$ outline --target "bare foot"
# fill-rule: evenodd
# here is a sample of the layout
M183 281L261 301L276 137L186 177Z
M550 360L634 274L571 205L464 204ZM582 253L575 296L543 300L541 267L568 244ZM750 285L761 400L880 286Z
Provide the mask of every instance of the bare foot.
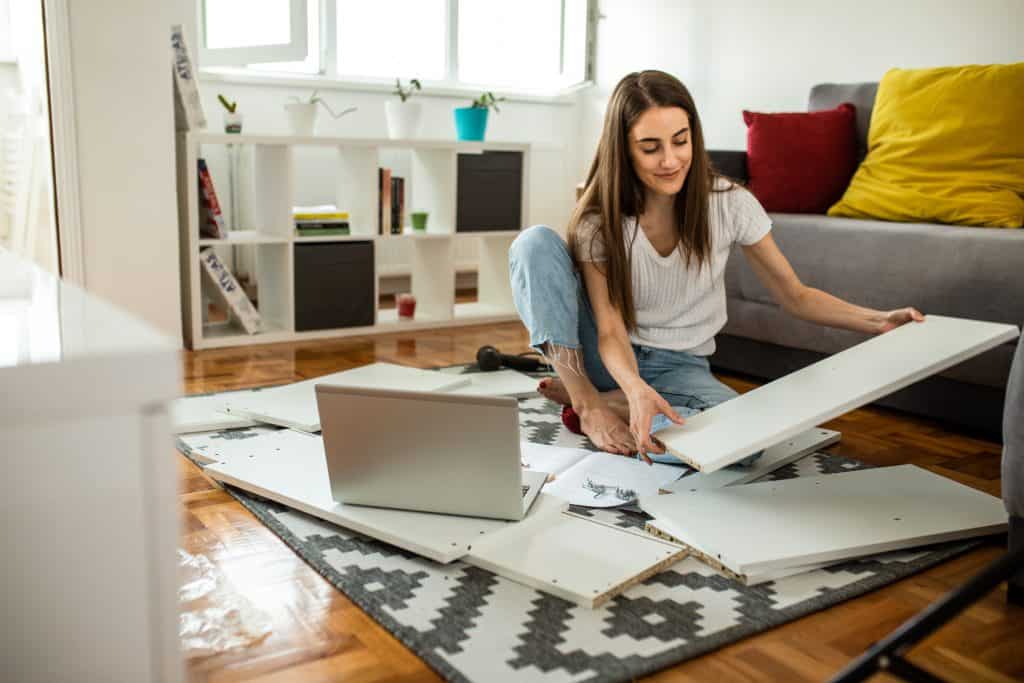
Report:
M580 416L581 429L598 448L607 452L625 455L631 455L636 452L635 441L626 422L611 409L605 406L584 411Z
M564 384L559 378L554 377L552 378L546 378L541 380L538 386L537 391L547 398L561 405L571 405L571 398Z

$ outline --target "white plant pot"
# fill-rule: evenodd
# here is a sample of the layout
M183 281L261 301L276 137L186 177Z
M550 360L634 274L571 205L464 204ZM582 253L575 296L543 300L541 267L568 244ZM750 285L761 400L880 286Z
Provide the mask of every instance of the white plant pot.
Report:
M403 102L399 100L387 100L386 105L386 115L389 137L393 139L400 138L414 138L418 130L421 114L421 103Z
M315 134L318 108L317 103L289 103L284 106L289 118L292 133L297 136L311 136Z

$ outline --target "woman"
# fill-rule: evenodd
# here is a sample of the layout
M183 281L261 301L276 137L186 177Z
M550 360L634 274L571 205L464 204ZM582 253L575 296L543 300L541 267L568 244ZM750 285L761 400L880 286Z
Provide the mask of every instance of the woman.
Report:
M700 120L689 92L675 77L655 70L628 74L616 87L609 103L599 144L583 193L568 227L568 245L545 225L528 228L515 240L509 254L515 305L530 334L530 344L550 360L559 378L541 382L540 393L567 406L562 417L569 425L577 415L581 430L602 450L677 463L651 433L737 395L712 376L707 358L715 349L714 336L726 323L725 267L732 243L741 243L746 259L787 313L807 321L869 333L881 333L924 316L912 307L884 312L856 306L801 283L772 238L770 219L755 198L745 189L713 173L705 150Z

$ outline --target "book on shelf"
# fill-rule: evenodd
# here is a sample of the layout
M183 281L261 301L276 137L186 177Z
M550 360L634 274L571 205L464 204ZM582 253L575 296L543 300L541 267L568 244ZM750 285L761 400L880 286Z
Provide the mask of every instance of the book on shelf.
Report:
M296 221L295 225L297 229L349 229L350 225L348 221L340 220L330 220L314 221Z
M205 128L207 124L198 90L193 61L187 48L182 25L176 24L171 26L172 65L175 107L175 121L177 130L200 130Z
M391 230L391 213L390 208L391 204L392 176L391 168L382 168L379 168L379 193L378 216L378 230L379 234L384 235L390 234Z
M392 178L391 207L391 234L402 234L404 223L404 197L405 187L404 178L396 176Z
M323 205L321 206L301 207L299 206L293 207L293 219L296 221L347 221L349 218L349 212L339 211L337 207L333 205Z
M200 237L223 239L227 237L227 229L206 161L201 157L198 161L198 174L200 209Z
M351 230L347 227L329 228L297 228L297 234L301 237L318 237L342 235L349 235Z
M226 267L211 246L201 250L199 255L203 273L207 282L235 319L239 321L246 333L255 334L261 330L261 316L230 271Z

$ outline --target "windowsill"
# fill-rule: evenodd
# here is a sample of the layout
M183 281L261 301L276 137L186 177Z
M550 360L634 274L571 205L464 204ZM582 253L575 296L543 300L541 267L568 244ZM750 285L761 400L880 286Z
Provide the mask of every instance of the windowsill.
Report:
M372 81L344 80L331 79L324 76L308 74L288 74L256 73L239 69L221 67L221 68L199 68L199 77L202 81L282 87L316 88L322 90L333 90L382 94L392 94L395 90L393 85ZM554 92L519 92L500 90L483 86L471 86L444 84L438 85L424 84L424 89L414 97L441 97L457 99L475 98L485 90L493 90L508 101L560 105L571 105L575 103L577 93L590 87L593 83L589 81Z

